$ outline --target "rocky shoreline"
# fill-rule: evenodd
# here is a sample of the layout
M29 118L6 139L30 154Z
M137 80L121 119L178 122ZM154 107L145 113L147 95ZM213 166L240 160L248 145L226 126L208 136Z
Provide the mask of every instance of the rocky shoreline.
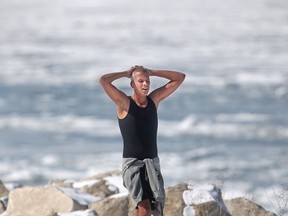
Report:
M134 208L126 190L122 185L121 174L118 170L101 174L77 181L65 180L51 180L47 185L41 186L28 186L18 187L8 190L0 180L0 216L132 216ZM185 183L166 188L166 203L164 211L164 216L202 216L206 215L213 216L249 216L253 215L262 216L277 216L273 212L269 212L255 202L241 197L228 200L223 200L221 194L221 190L213 185L200 185L192 188Z

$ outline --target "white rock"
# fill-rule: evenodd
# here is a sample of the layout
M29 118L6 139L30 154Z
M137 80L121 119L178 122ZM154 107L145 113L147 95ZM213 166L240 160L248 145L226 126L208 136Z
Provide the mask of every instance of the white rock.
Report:
M196 216L196 213L193 207L191 206L186 206L185 208L184 206L183 212L183 216Z

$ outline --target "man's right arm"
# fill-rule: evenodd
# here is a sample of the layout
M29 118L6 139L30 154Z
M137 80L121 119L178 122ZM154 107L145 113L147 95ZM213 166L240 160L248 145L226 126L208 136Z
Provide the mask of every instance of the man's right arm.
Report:
M126 94L117 88L112 84L112 82L118 79L126 77L127 78L129 78L131 71L129 74L129 70L127 71L119 72L109 73L101 76L99 80L99 81L107 95L111 98L113 102L117 105L118 109L120 108L122 111L126 111L127 112L129 108L129 103L130 105L129 99Z

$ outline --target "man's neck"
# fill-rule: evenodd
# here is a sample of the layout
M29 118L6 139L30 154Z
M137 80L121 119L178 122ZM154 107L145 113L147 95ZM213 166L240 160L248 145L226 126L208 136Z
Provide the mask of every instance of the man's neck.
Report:
M132 97L136 104L140 107L146 107L148 103L147 96L143 97L138 97L135 93Z

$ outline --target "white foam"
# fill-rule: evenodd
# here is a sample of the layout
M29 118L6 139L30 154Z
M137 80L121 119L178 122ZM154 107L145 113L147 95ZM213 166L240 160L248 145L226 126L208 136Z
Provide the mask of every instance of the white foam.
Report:
M244 86L250 85L257 86L286 85L287 81L287 77L285 74L277 73L273 73L267 74L259 72L259 73L255 72L251 73L243 72L238 72L233 75L229 74L222 74L214 75L210 74L204 75L196 74L187 74L185 81L183 85L186 91L187 89L193 90L193 86L201 86L216 87L221 88L233 84ZM278 93L281 95L285 89L283 89Z
M243 72L235 75L235 82L239 84L250 85L269 85L284 84L286 80L286 77L281 74L271 73L267 74L261 73L247 73Z
M78 188L89 187L99 182L99 180L85 180L87 181L74 182L73 184L73 188L80 189Z
M41 159L42 164L48 166L54 166L58 164L59 164L60 159L59 158L58 156L54 155L44 155Z
M104 180L105 180L109 183L107 184L113 185L118 188L118 193L122 194L123 193L127 193L127 189L124 187L123 182L122 176L118 175L120 176L109 176L104 178Z
M57 216L95 216L95 212L94 214L93 210L87 209L89 210L77 211L66 213L58 213Z
M21 169L17 170L17 173L16 171L12 172L11 171L5 175L6 174L2 175L2 178L6 180L7 181L11 181L11 182L20 180L23 181L27 181L32 180L34 176L34 172L25 168L26 169Z
M277 125L278 126L268 125L260 125L256 123L269 121L270 117L261 114L257 115L246 113L237 113L235 114L220 114L214 117L210 117L209 119L198 119L194 116L189 116L185 118L180 122L176 121L159 120L159 135L171 137L175 136L184 135L194 135L214 137L221 138L236 138L251 139L255 138L266 139L288 139L288 127L284 125L283 126ZM244 128L243 123L247 123Z
M101 199L100 197L96 197L90 194L85 193L81 192L78 191L71 188L58 188L62 191L69 196L75 200L80 204L83 205L87 205L93 202L99 201Z
M270 118L268 115L260 114L245 113L241 113L229 114L224 113L222 114L218 114L215 118L217 121L222 122L240 122L238 123L245 122L263 122L269 120Z
M214 191L214 185L204 184L202 185L196 185L189 189L190 190L185 190L183 193L183 199L186 205L195 205L206 202L213 201L214 201L215 197L213 196L215 195L211 196L210 192ZM216 196L218 195L217 193Z
M10 191L20 187L23 187L19 184L15 183L4 183L6 189L8 189Z

